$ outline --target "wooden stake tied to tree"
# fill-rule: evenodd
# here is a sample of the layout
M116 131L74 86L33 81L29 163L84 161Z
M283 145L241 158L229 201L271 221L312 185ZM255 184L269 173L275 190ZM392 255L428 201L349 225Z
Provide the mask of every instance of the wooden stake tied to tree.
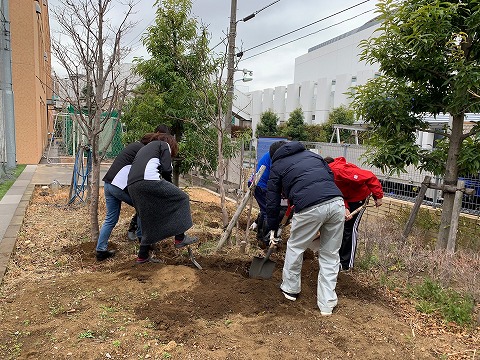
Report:
M217 245L216 250L220 250L222 246L223 246L230 236L233 228L238 219L246 205L247 205L248 201L252 194L262 175L265 170L265 166L263 164L259 169L257 173L255 174L254 179L241 202L236 211L222 235Z

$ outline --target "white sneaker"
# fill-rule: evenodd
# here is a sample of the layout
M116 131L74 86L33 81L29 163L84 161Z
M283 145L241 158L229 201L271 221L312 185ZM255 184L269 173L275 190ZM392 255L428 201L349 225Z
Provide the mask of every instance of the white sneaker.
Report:
M289 293L282 290L282 292L286 299L290 300L291 301L296 301L297 299L299 294Z

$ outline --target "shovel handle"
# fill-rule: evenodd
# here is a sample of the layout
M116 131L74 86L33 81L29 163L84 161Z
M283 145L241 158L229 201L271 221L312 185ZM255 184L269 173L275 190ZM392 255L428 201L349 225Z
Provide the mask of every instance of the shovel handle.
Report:
M282 219L276 232L277 237L280 237L282 232L282 230L285 225L290 217L291 214L294 208L294 205L289 205L286 210L285 214ZM270 239L271 241L272 239L272 234Z
M276 248L277 246L275 242L273 240L275 239L273 235L274 231L271 231L270 240L270 244L263 260L262 263L263 264L268 260L270 256Z
M350 216L353 216L360 212L361 210L366 208L370 199L371 195L369 195L366 199L364 203L364 204L352 212L351 211Z

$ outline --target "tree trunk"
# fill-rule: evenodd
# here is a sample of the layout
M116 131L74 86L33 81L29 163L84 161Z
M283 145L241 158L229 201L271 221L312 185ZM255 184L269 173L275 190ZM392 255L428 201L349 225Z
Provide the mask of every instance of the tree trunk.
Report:
M92 194L90 204L90 213L91 235L91 240L96 243L98 239L99 233L98 215L99 195L100 171L100 163L97 158L94 162L92 159L92 179L91 188Z
M175 186L179 187L180 170L181 162L182 159L177 157L173 159L172 160L172 165L173 169L172 174L172 179L173 183Z
M91 198L89 212L90 210L91 241L95 243L97 242L99 234L98 214L99 194L100 172L100 168L101 162L98 153L99 135L97 134L94 138L91 145L92 147L92 167L90 188L91 190ZM100 121L100 119L95 119L95 121ZM101 114L96 115L101 117Z
M464 119L464 114L453 115L451 134L449 148L447 157L446 168L444 179L444 184L449 185L456 186L458 178L458 169L457 160L462 144L463 125ZM447 248L455 197L455 192L444 192L444 199L442 209L441 221L436 246L437 250Z
M220 202L222 214L222 221L224 229L228 224L228 213L226 207L226 201L224 181L225 173L225 161L223 155L223 135L222 118L220 115L217 120L217 124L218 130L217 134L218 160L218 180L219 186Z

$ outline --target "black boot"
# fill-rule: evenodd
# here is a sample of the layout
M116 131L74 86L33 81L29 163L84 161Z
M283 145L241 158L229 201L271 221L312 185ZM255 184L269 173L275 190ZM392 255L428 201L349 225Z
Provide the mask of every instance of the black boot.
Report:
M112 251L107 250L105 251L97 251L96 253L96 257L97 261L102 261L112 257L115 256L115 251L111 250Z

